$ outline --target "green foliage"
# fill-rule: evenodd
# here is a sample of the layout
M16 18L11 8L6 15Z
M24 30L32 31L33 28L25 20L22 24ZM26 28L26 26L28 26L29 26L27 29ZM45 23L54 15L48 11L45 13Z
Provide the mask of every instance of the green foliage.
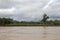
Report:
M52 23L54 23L54 25L60 25L60 20L56 20Z
M46 22L47 20L48 18L49 20L49 16L46 15L48 14L44 14L43 17L42 22Z
M7 18L0 18L0 24L8 24L13 23L13 19Z

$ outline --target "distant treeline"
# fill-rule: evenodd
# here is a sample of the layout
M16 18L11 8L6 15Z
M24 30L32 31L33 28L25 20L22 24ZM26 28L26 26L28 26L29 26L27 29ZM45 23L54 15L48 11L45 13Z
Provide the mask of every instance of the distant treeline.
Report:
M60 25L60 20L48 20L50 21L46 20L49 19L49 15L48 17L46 13L45 15L44 13L43 18L41 21L35 22L31 22L21 21L21 22L14 20L10 18L0 18L0 25L5 25L14 26L12 25L16 26L14 25L20 26L20 25L22 26L27 25L25 26L29 25L28 26L32 25L33 26L37 25L38 26L43 25L41 26L49 25L47 26L54 25Z

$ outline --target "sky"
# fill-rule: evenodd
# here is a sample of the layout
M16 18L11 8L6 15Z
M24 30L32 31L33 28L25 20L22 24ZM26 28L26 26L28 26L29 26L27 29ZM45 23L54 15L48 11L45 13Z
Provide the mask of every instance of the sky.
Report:
M21 21L37 21L41 20L44 13L45 13L49 16L51 20L57 20L58 19L59 21L60 17L60 0L0 0L0 17L13 18L14 20Z

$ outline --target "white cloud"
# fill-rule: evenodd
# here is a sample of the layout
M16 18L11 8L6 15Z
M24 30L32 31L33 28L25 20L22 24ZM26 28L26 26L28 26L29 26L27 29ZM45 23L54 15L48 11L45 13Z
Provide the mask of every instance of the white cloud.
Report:
M49 7L49 5L53 3L54 1L55 0L51 0L47 3L46 7L45 5L43 9L45 9Z
M13 6L12 8L4 9L0 9L0 14L2 13L5 14L3 13L8 14L14 14L15 9L16 10ZM2 14L2 16L3 16L3 15Z

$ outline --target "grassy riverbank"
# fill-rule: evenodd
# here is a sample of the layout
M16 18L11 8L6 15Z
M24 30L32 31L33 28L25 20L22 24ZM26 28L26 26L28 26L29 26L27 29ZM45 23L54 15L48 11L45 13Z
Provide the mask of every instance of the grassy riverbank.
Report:
M60 23L13 23L11 24L1 24L0 26L60 26Z

